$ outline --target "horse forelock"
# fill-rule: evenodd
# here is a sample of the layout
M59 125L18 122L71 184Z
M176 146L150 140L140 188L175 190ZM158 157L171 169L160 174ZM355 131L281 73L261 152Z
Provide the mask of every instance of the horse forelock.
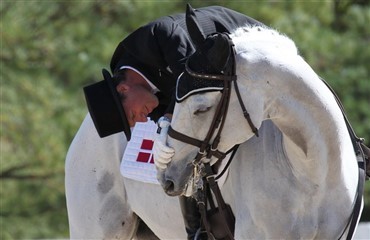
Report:
M278 51L284 53L285 56L286 54L293 55L299 55L298 50L294 42L290 38L274 29L265 27L247 25L236 29L230 34L230 36L235 44L236 52L251 51L255 50L259 52L272 51Z

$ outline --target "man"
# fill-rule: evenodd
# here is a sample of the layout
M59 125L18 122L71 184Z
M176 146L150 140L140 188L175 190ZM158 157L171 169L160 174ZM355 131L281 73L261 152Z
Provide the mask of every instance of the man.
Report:
M168 129L175 102L174 93L177 77L183 72L186 60L195 50L188 34L185 19L185 13L160 18L136 30L120 42L113 55L110 65L113 76L112 78L107 70L103 70L104 80L84 88L88 108L100 138L123 131L128 141L131 137L130 127L134 127L136 122L146 122L148 117L157 122L162 129L162 137L156 140L154 148L156 166L160 169L164 169L174 153L172 149L166 145L166 129ZM226 8L216 6L201 8L194 10L189 6L187 10L189 14L195 14L206 35L218 32L230 32L238 27L246 25L263 25L260 23L242 14ZM200 226L200 215L197 209L196 203L192 198L180 197L180 203L184 217L185 226L189 239L193 239L197 230Z

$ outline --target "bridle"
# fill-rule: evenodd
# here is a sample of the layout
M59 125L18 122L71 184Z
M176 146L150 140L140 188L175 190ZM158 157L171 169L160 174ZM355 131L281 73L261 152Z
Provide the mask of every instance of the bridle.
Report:
M199 208L202 218L204 227L207 233L209 239L214 239L213 233L208 218L210 217L207 213L207 199L210 203L211 207L211 211L216 211L219 213L218 217L223 224L224 234L221 238L230 239L234 238L233 234L234 230L235 218L229 206L223 200L220 190L216 181L218 177L224 173L227 167L223 171L216 179L213 170L210 165L210 161L212 156L216 157L219 164L230 152L234 152L226 166L228 166L239 145L236 145L226 152L222 152L218 150L218 145L221 139L221 135L227 116L231 93L232 81L244 116L255 135L258 136L258 130L253 123L247 110L246 109L241 97L237 83L236 64L234 44L227 34L230 50L229 61L225 71L221 74L210 74L198 73L191 70L189 66L189 57L185 65L185 70L187 74L194 78L216 81L223 81L223 86L221 98L217 106L212 122L204 140L200 140L179 132L175 130L170 126L168 131L168 135L175 139L199 148L198 152L193 161L194 171L194 179L200 176L202 180L200 185L205 186L200 188L197 199ZM215 208L209 189L211 189L217 201L217 208ZM214 134L215 136L212 141Z
M196 73L189 68L188 59L185 65L185 70L191 77L217 81L223 81L224 85L221 98L217 106L212 122L204 140L199 140L175 130L170 126L168 132L169 136L175 139L200 148L192 164L199 164L204 157L209 159L214 155L218 160L222 160L229 152L222 152L217 149L221 138L221 135L228 111L232 87L231 83L233 82L238 99L244 115L255 135L258 136L258 130L253 123L247 110L246 109L241 97L237 83L235 52L234 45L228 34L229 47L231 48L231 55L229 60L228 67L224 73L225 74L212 74ZM218 132L211 143L212 138L216 131Z

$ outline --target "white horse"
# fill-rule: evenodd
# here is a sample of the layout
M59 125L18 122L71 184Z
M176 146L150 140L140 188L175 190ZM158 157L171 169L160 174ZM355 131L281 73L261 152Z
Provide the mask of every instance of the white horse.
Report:
M234 88L232 89L228 112L217 150L225 152L237 144L241 144L230 166L228 177L221 191L226 202L231 205L236 218L235 239L332 239L345 238L346 232L342 235L350 218L353 208L358 181L358 164L342 113L333 95L312 69L299 54L293 41L274 30L247 26L236 30L231 36L236 52L236 69L237 81L243 101L255 126L259 129L259 137L254 136L250 126L244 117ZM181 102L176 104L171 126L174 130L196 139L202 140L206 137L222 93L217 90L190 95ZM167 143L176 150L172 160L161 174L160 181L168 195L185 194L187 186L192 177L193 159L197 155L199 148L170 137Z
M186 233L177 197L168 197L159 185L144 183L125 178L120 174L120 163L127 142L123 133L117 134L104 138L100 138L96 131L90 115L87 115L75 137L71 145L66 158L65 173L65 183L68 215L71 239L129 239L133 238L144 239L154 239L158 237L162 239L186 239ZM138 228L139 222L138 216L153 231L151 232L144 228Z
M358 179L357 162L342 114L332 94L309 66L298 54L294 42L270 29L244 27L237 30L231 36L236 48L238 82L243 101L260 133L259 137L254 136L242 113L234 89L232 93L228 113L218 150L226 151L236 144L241 144L230 167L227 180L221 190L226 202L231 205L236 218L235 239L314 239L335 239L346 236L346 232L341 236L352 214ZM66 195L71 239L123 239L140 238L185 239L186 235L177 197L167 197L159 185L141 183L121 176L119 169L124 149L127 143L123 133L104 138L99 137L88 114L71 145L66 158ZM202 140L210 124L221 93L214 91L191 96L176 105L171 128ZM191 175L185 175L192 166L191 162L199 149L169 137L168 142L175 150L175 155L165 172L160 173L163 186L167 186L168 181L172 182L172 188L165 188L168 194L185 193L187 183ZM138 231L139 217L153 232L146 235Z

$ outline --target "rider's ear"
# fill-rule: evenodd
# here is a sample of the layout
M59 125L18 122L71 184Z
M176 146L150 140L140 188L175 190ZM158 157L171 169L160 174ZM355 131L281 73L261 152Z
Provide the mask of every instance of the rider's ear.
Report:
M116 88L117 92L122 94L127 92L130 88L130 86L122 82L120 83L116 86Z
M204 33L197 20L194 10L190 5L191 4L187 4L186 15L186 23L189 34L195 46L197 46L197 48L203 44L206 38L206 37Z

